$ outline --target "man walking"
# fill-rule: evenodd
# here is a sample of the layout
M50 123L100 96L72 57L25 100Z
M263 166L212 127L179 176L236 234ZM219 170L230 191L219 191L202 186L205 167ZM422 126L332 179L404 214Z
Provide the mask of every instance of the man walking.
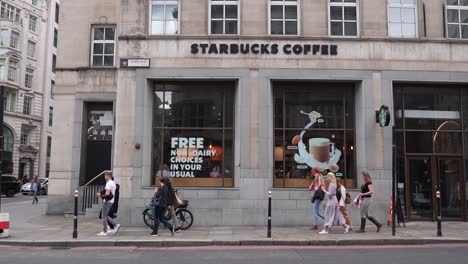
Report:
M40 191L41 186L37 176L36 175L33 179L33 181L31 183L31 190L33 193L33 199L32 204L36 203L36 204L38 203L38 199L37 196Z
M103 198L102 209L102 217L103 231L98 234L98 236L106 236L108 233L107 226L109 221L115 228L113 230L108 232L117 233L120 228L120 224L115 223L115 222L110 216L109 218L109 213L115 200L114 195L115 197L116 191L116 185L112 178L112 171L107 171L104 175L106 181L105 190L101 191L103 192L96 195Z

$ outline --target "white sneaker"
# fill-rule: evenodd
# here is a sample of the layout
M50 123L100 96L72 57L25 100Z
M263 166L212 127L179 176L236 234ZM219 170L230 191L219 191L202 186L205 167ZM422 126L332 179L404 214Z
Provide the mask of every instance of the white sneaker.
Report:
M121 224L116 224L116 225L113 230L114 235L115 234L119 232L121 226L119 225Z
M105 233L110 234L114 233L113 229L110 229Z
M107 233L102 231L103 232L98 233L97 236L107 236Z
M320 234L328 234L328 231L324 230L323 230L318 233Z
M345 233L349 233L350 229L350 226L346 226L345 229L344 233L347 234Z

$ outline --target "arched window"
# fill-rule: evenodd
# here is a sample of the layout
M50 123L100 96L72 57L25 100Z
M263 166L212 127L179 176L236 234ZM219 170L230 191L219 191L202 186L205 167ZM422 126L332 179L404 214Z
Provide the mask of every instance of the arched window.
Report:
M2 172L5 173L12 173L13 171L13 153L14 137L13 133L7 126L3 125L4 146L3 159L3 165Z

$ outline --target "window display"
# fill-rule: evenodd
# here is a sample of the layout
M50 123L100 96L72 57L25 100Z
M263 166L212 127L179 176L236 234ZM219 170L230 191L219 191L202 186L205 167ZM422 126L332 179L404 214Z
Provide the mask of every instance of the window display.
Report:
M192 82L190 83L157 83L154 95L153 128L153 185L161 176L172 177L171 181L177 186L233 187L233 100L234 84L230 82Z

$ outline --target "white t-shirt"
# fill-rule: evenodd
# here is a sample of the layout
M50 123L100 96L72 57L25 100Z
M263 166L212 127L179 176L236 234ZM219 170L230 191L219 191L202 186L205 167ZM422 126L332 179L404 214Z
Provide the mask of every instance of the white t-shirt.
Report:
M110 180L106 183L105 190L110 190L110 191L115 198L116 185L114 181ZM106 203L114 203L114 198L113 198Z

